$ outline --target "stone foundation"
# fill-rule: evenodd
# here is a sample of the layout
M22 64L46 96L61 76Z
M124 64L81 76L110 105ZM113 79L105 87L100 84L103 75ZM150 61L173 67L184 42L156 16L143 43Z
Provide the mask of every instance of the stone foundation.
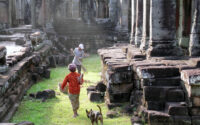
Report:
M137 115L132 117L138 116L143 119L146 123L151 124L183 124L187 124L189 125L198 123L197 117L199 116L199 85L198 87L199 75L200 70L198 68L199 58L173 57L165 57L146 59L146 55L143 55L139 49L131 45L120 45L98 50L101 57L103 69L102 72L102 77L106 86L107 86L106 97L108 107L119 106L120 103L125 102L130 102L130 104L134 105L137 110ZM138 122L138 120L133 119L133 124Z

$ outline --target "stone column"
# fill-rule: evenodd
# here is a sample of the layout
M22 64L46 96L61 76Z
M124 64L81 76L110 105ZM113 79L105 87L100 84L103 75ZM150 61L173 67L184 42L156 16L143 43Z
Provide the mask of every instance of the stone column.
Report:
M136 24L135 39L135 45L136 47L140 47L141 42L142 38L142 34L143 22L143 0L135 0L137 1L136 8Z
M150 46L148 50L148 54L149 58L151 56L157 57L162 56L174 56L181 55L181 51L179 50L177 46L176 35L176 1L174 0L151 0L150 11Z
M79 14L80 13L79 10L79 4L80 0L73 0L72 3L72 17L75 18L79 18L80 17Z
M31 0L31 23L33 27L33 29L36 25L36 15L35 4L35 0Z
M150 13L150 0L144 0L143 3L143 26L142 35L142 39L141 43L140 48L142 51L143 52L145 52L146 49L148 49L149 39L149 31L150 25L149 27Z
M191 30L190 41L189 50L190 56L200 56L200 1L198 0L195 0L191 2L194 2L194 10L193 8L194 12L192 24L192 28Z
M12 27L12 8L13 2L12 4L13 0L9 0L9 1L8 5L9 3L8 8L9 22L9 27Z
M135 31L136 27L135 29L136 23L136 0L132 0L131 7L131 12L132 10L131 14L132 12L131 17L131 21L132 19L131 24L131 33L130 44L134 44L135 42L134 43L135 39Z
M122 13L121 17L122 15L121 20L121 28L124 30L128 30L128 14L129 4L129 0L121 0L121 9Z
M109 17L113 23L114 22L116 25L117 21L117 0L110 0L109 5Z

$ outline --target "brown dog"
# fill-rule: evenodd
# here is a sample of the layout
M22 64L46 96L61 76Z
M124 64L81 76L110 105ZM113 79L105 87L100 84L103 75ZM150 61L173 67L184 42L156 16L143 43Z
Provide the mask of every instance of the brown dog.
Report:
M89 112L86 108L86 112L87 116L91 121L92 125L94 125L94 123L95 121L97 125L98 125L98 119L101 123L101 125L103 125L103 116L101 110L101 108L98 104L97 107L98 107L100 111L93 111L92 108Z

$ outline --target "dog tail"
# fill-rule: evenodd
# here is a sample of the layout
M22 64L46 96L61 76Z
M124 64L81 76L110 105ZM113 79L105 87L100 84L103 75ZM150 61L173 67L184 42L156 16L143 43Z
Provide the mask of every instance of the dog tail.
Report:
M102 113L101 108L98 104L97 107L99 108L101 115Z

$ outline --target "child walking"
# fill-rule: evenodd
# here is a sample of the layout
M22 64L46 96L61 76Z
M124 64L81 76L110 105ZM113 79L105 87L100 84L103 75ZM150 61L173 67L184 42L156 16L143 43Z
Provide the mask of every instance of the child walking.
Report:
M80 89L80 85L84 84L83 83L83 76L80 74L76 72L76 65L74 64L70 64L68 67L68 68L70 72L65 78L61 86L61 89L64 90L65 86L68 85L68 94L73 110L74 116L73 116L74 118L78 116L78 112L77 111L79 108L79 99Z

